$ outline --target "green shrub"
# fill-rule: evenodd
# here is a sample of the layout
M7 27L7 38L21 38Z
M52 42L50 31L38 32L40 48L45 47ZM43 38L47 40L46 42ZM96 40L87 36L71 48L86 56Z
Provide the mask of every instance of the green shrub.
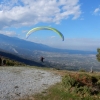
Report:
M79 72L86 72L86 70L84 69L80 69Z
M0 67L2 64L2 58L0 58Z
M47 91L43 93L47 93L45 94L40 94L40 98L39 95L33 96L40 99L35 99L38 100L100 100L100 74L98 75L96 75L92 74L92 75L88 73L70 73L70 74L63 77L62 79L62 83L57 84L55 85L50 89L49 89L48 93Z
M10 61L7 61L6 65L9 66L14 66L14 63Z
M74 93L77 93L81 95L86 95L87 96L91 95L91 89L89 87L85 86L80 86L82 87L76 87L74 91Z
M84 96L98 95L96 94L100 93L100 77L92 76L88 74L82 74L84 73L80 74L72 74L64 76L62 80L62 86L65 88L66 92L71 92L69 93L77 94L82 96L86 95Z
M71 87L75 86L76 82L77 82L74 78L69 75L65 75L67 76L63 77L62 82L63 86L66 87Z

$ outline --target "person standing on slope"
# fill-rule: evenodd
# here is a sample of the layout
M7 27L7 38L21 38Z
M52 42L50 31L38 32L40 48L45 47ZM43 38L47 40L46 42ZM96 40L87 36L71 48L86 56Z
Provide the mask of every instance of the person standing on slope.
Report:
M43 60L46 58L42 57L40 58L41 62L45 62Z

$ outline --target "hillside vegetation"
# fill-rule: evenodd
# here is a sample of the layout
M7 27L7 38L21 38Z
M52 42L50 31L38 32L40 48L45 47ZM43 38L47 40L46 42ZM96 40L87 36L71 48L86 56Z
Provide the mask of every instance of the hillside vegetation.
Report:
M25 64L21 62L16 61L3 56L1 56L0 59L0 66L25 66Z
M37 94L34 96L34 100L100 100L100 73L96 73L95 71L95 73L83 72L66 72L60 71L60 74L63 75L62 82L55 85L51 87L47 90L42 92L43 93ZM58 71L57 73L59 73Z
M26 57L22 57L18 55L16 55L12 53L7 52L3 50L0 50L0 58L2 58L2 60L6 59L6 62L8 66L11 65L11 66L14 65L26 65L35 66L39 66L40 68L40 66L44 67L44 65L39 62L33 61L35 60L27 59L27 57L25 58Z

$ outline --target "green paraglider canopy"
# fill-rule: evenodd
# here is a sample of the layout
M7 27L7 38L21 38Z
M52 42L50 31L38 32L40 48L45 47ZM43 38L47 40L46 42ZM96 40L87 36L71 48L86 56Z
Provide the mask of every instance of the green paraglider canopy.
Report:
M53 31L59 35L62 39L64 42L64 37L62 33L56 29L51 27L37 27L35 28L34 28L27 32L29 33L26 34L26 38L28 38L30 34L36 31L41 30L49 30Z

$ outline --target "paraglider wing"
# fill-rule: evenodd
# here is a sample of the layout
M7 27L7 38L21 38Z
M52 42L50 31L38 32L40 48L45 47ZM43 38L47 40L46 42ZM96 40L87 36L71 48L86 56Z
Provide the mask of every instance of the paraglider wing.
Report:
M60 36L64 42L64 37L62 33L56 29L51 27L37 27L32 29L26 34L26 38L28 38L30 34L36 31L41 30L51 30L55 32L59 35L60 35Z

